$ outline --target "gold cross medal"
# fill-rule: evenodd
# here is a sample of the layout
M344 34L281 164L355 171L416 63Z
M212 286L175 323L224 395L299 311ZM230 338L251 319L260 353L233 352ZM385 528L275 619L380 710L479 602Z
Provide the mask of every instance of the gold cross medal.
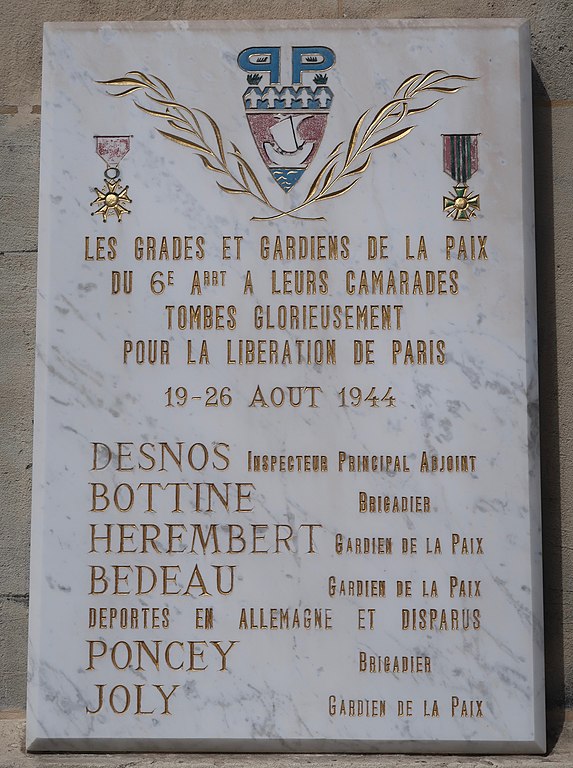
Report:
M124 204L133 202L128 195L129 186L121 187L120 171L118 167L119 163L130 150L130 142L131 136L95 136L96 146L96 153L106 162L106 169L104 173L104 183L105 187L101 190L96 187L95 191L97 196L90 204L99 206L91 215L101 214L105 223L109 215L113 212L121 223L122 214L131 212Z
M456 221L467 221L476 216L476 211L480 211L480 195L470 191L467 183L471 177L478 169L478 134L443 134L443 170L456 182L449 196L443 196L443 210L447 216Z

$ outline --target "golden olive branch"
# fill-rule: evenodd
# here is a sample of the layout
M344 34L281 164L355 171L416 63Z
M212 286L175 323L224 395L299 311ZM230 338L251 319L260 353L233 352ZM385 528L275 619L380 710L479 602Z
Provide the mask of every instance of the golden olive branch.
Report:
M344 142L339 143L334 149L312 183L306 196L300 205L282 213L267 217L255 217L259 220L269 220L291 215L312 204L343 195L352 188L370 165L373 150L398 141L408 135L416 126L412 125L375 139L382 131L386 132L408 117L429 110L439 102L441 98L419 107L411 107L410 102L419 95L430 92L436 92L445 94L456 93L462 86L447 85L455 80L467 81L477 79L461 75L450 75L443 70L434 70L426 74L416 74L409 77L396 89L392 100L379 109L368 126L364 129L364 124L370 110L363 113L358 119L353 129L345 152L340 151ZM337 188L338 182L344 182L342 187ZM345 155L341 167L339 160ZM360 158L360 165L355 164ZM349 181L352 176L358 177Z

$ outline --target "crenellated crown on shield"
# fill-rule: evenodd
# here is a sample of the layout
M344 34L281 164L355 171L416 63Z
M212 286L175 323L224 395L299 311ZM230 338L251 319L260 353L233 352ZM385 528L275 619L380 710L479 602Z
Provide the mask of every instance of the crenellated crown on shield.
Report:
M324 71L331 68L336 60L332 49L321 46L298 46L291 49L291 71L292 83L288 85L281 84L281 49L277 47L254 47L243 50L237 60L240 68L247 72L248 87L243 95L244 108L251 133L261 157L275 181L285 192L289 192L300 179L315 157L325 132L329 111L333 101L333 93L327 84L328 76Z

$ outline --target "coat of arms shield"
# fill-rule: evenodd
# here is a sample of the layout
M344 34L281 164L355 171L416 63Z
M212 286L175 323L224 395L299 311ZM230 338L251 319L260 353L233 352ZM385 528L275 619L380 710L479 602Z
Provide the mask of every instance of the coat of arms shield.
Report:
M333 93L327 84L329 76L322 71L330 68L335 60L334 52L329 48L316 46L312 47L293 47L292 52L292 84L284 85L280 83L280 49L271 47L248 48L238 55L239 66L247 72L248 86L242 97L248 123L258 151L273 178L286 193L297 183L316 156L326 129L328 114L333 101Z

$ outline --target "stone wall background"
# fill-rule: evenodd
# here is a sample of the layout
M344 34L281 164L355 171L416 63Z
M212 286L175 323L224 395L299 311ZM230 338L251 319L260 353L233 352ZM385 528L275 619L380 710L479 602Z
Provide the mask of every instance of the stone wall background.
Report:
M534 103L535 179L542 446L542 469L547 697L551 711L573 706L573 542L573 244L573 0L337 0L315 0L312 4L294 0L75 0L0 0L0 709L21 709L25 704L29 539L31 495L34 354L42 28L43 21L290 18L519 17L528 19L532 30L532 68Z

